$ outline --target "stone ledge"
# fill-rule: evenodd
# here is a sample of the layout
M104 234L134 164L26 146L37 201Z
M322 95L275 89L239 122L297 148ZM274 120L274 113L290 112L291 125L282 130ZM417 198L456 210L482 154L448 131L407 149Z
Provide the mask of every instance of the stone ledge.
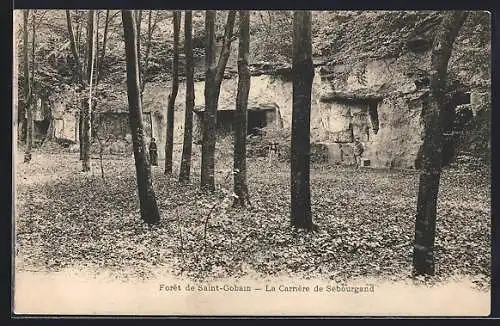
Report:
M361 92L355 92L333 91L322 95L320 98L320 102L327 103L340 101L363 102L377 102L383 100L383 97L379 94L375 93Z

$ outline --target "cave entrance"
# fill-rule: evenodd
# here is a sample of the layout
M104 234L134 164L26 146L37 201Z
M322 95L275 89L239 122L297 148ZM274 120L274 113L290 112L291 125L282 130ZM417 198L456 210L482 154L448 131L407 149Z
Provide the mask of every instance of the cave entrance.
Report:
M456 91L447 100L443 110L444 120L443 131L442 160L442 167L448 166L452 163L456 155L459 138L463 131L465 126L472 118L473 114L470 108L470 92Z
M367 99L359 99L356 101L351 101L349 105L350 106L351 118L350 128L352 133L352 140L359 138L361 142L370 142L373 138L373 136L377 134L379 130L379 121L378 106L379 100Z
M325 114L326 116L324 125L329 133L330 141L341 143L346 143L353 142L357 137L362 142L369 142L373 140L373 136L377 134L380 128L380 124L378 111L378 107L383 98L379 95L375 94L362 94L351 92L346 92L334 91L321 96L320 102L330 104Z
M269 105L264 105L248 107L247 124L247 135L261 135L261 129L279 122L280 117L279 114L279 108L275 105ZM217 119L216 132L218 136L228 136L232 133L236 114L236 110L232 108L222 108L217 111ZM202 134L204 110L204 106L199 106L194 108L195 118L195 142L198 143L202 140Z

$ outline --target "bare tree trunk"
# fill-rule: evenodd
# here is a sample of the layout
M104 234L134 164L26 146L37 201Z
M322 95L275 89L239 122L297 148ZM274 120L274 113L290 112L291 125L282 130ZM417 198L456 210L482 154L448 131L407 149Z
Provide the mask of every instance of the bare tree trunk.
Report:
M89 93L88 105L83 105L83 121L82 140L83 148L82 171L85 172L91 171L90 155L91 139L91 134L92 100ZM96 30L95 25L95 10L89 10L87 24L87 55L88 53L87 62L86 81L90 86L92 82L93 60L95 56L95 34Z
M147 80L144 76L148 70L149 64L149 58L151 49L152 41L152 36L154 32L157 22L158 14L155 15L155 19L152 24L152 10L149 10L148 19L147 41L146 45L146 49L144 59L144 65L139 65L142 77L141 80L140 96L142 101L145 88Z
M124 32L127 69L127 84L129 108L129 119L133 142L134 154L141 216L144 221L149 224L156 224L160 222L160 217L152 182L151 169L148 150L144 137L144 127L140 97L139 73L137 52L136 39L136 28L134 24L134 18L131 10L122 10L122 16Z
M193 52L192 29L192 11L186 9L185 14L185 24L184 28L185 36L185 51L186 60L185 64L186 74L186 102L185 115L184 132L183 147L180 170L179 177L179 182L188 182L190 178L191 161L193 129L193 112L195 100L194 85L194 67Z
M28 30L29 10L23 10L23 58L24 88L24 107L26 112L27 118L26 125L26 140L24 156L24 162L28 164L31 160L32 138L33 123L31 101L32 103L32 94L29 67L28 44Z
M458 33L465 20L467 13L463 10L446 13L434 40L431 59L431 72L430 93L423 114L423 118L425 125L425 134L422 149L422 158L417 205L417 212L415 226L415 238L413 260L414 275L433 275L435 271L434 250L437 202L441 170L443 131L443 113L445 101L445 90L447 75L447 66L453 48L453 44Z
M215 190L215 155L217 115L218 99L226 65L229 56L235 19L236 11L229 11L225 28L225 30L222 49L217 66L215 63L215 24L216 12L212 10L207 10L205 21L206 42L205 63L206 70L205 79L205 106L203 128L201 174L201 187L211 191Z
M67 25L70 42L71 51L76 64L76 70L75 74L78 82L81 84L83 83L82 72L82 68L78 53L77 47L76 45L74 33L73 31L71 18L69 10L66 10L66 15Z
M291 157L291 222L294 227L309 230L313 230L314 226L312 220L310 194L310 119L312 83L314 75L312 59L311 28L311 15L310 11L295 11L293 25L294 25L293 44L293 61L292 65L293 75L293 97L292 120Z
M83 161L84 153L83 155L84 149L83 131L84 127L84 112L83 114L85 104L83 99L80 99L80 109L78 113L79 120L78 121L78 131L79 151L79 159Z
M54 131L55 133L54 125L52 109L52 105L49 105L48 114L49 114L48 118L49 120L49 124L45 137L45 141L50 141L54 140Z
M105 56L107 43L107 39L109 22L109 10L106 10L105 27L104 26L103 38L101 54L100 58L98 61L98 65L99 69L97 70L96 85L99 83L101 76L102 70L102 66Z
M66 9L66 18L71 50L76 66L75 76L80 86L80 92L84 89L83 69L81 63L77 46L77 43L79 46L79 38L76 43L72 25L70 11ZM84 155L83 132L83 122L84 118L83 111L84 104L83 101L80 104L78 127L79 153L80 160L83 160ZM80 25L78 23L77 27Z
M204 90L205 104L203 124L201 170L201 186L210 190L215 190L214 174L215 146L217 104L214 103L215 93L214 89L215 85L216 66L215 55L215 26L216 12L212 10L207 10L205 14L205 64L205 88Z
M12 93L13 117L13 132L12 136L18 141L23 138L22 133L22 127L24 118L24 114L22 106L23 105L19 106L19 62L18 58L19 54L18 37L20 28L20 24L22 20L20 18L21 11L14 11L13 14L13 52Z
M142 10L135 10L135 21L136 25L137 37L136 41L137 51L139 70L139 80L141 86L143 82L143 78L141 68L142 64L141 63L141 30L142 14Z
M175 103L178 91L179 85L179 36L181 15L181 11L174 11L173 21L174 29L173 67L172 72L172 88L171 93L168 98L167 115L166 113L167 120L165 152L165 174L172 174L173 141L174 125Z
M234 206L238 206L245 207L249 200L248 188L246 174L246 149L247 127L247 114L248 98L250 87L250 72L248 67L249 47L249 19L250 21L249 11L239 11L239 38L238 61L238 88L237 92L234 133L234 192L236 196L234 200Z

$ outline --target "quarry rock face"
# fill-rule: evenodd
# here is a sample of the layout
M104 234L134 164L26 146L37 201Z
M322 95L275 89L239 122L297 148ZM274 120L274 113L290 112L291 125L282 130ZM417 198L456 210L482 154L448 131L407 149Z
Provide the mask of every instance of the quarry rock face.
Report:
M313 82L311 105L311 143L323 143L328 163L353 164L352 143L355 137L359 137L365 148L364 157L369 159L371 167L389 167L412 168L422 141L422 126L420 120L422 91L418 91L413 80L405 74L405 66L395 64L395 59L370 62L356 67L338 65L331 67L316 67ZM293 86L291 81L276 75L252 75L248 106L266 105L273 102L280 114L283 128L291 128L292 97ZM238 82L234 79L226 79L222 82L218 108L234 107ZM184 119L184 100L185 84L181 82L176 105L174 139L178 142L182 142ZM153 125L159 148L164 147L165 120L160 111L153 115ZM204 82L195 82L195 105L204 106ZM167 102L168 88L156 92L156 96L163 94L165 98L155 103Z
M311 104L311 143L318 144L316 151L322 150L326 160L332 164L352 164L352 144L355 138L359 138L365 149L363 156L372 167L381 168L414 168L423 139L422 109L429 90L428 70L430 66L430 53L424 51L425 45L422 40L413 40L418 51L414 52L410 51L397 57L389 58L366 58L353 62L332 61L326 64L316 66L313 82ZM272 103L280 117L281 124L277 128L291 129L293 85L289 77L289 67L280 66L275 69L271 65L262 64L255 67L250 81L249 107L265 106ZM167 100L170 84L151 88L145 92L145 105L153 114L153 126L159 148L164 148L165 120L163 113ZM237 78L223 79L219 99L219 109L234 108L237 90ZM185 83L181 82L176 103L174 142L182 143L184 116ZM470 102L474 112L491 104L491 94L482 90L470 92ZM195 106L204 106L204 81L197 81L195 85Z

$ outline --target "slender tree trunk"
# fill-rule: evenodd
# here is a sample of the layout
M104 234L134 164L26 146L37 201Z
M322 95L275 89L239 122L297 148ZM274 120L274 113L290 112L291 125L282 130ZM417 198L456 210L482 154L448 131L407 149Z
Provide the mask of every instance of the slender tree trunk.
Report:
M441 169L444 116L445 90L447 75L447 67L455 39L467 15L465 11L456 11L454 12L446 13L434 40L431 58L431 72L430 93L424 107L423 118L425 125L424 131L425 135L422 147L422 162L420 175L415 228L415 238L413 260L414 275L433 275L435 271L434 248L436 229L436 211Z
M234 200L234 206L240 206L244 207L249 202L249 198L246 174L246 149L247 127L247 112L248 98L250 87L250 72L248 67L249 47L249 19L250 21L249 11L239 11L239 38L238 61L238 88L237 92L234 133L234 192L236 196Z
M135 19L137 35L136 44L137 48L137 52L139 68L139 80L141 86L143 82L142 70L141 67L142 66L141 61L141 30L142 14L142 10L135 10Z
M71 50L76 65L76 69L75 76L80 84L82 84L82 68L78 53L77 46L75 40L74 32L73 31L71 18L70 11L66 9L66 18Z
M313 230L313 225L311 212L310 189L310 119L312 83L314 75L312 60L311 27L311 15L310 11L297 11L294 13L293 58L292 68L293 74L293 97L292 120L291 157L291 222L294 227Z
M203 117L202 154L201 163L201 187L211 190L215 190L214 173L214 168L215 164L214 160L215 150L216 123L217 105L214 101L215 97L215 93L214 89L215 85L216 66L215 55L215 26L216 12L212 10L207 10L205 14L205 70L205 87L204 91L205 103L205 107Z
M168 98L167 115L166 113L167 120L165 152L165 174L172 174L173 141L174 127L175 101L177 96L179 85L179 36L181 15L181 11L174 11L173 21L174 29L174 38L172 80L172 88L171 93Z
M222 50L217 65L215 55L215 24L216 12L212 10L207 10L205 20L206 45L205 60L206 73L205 76L205 89L204 93L205 99L205 106L203 128L201 174L201 187L211 191L215 190L215 155L217 114L218 100L220 92L220 87L224 76L224 72L229 56L235 19L236 11L229 11L225 28Z
M91 80L97 84L95 81L97 78L97 73L100 69L99 61L97 60L98 59L99 48L99 32L100 14L100 10L96 10L96 14L95 33L95 39L94 37L95 47L93 53L93 54L96 59L93 59L93 68L96 73L95 72L93 79Z
M144 59L144 65L140 65L141 76L143 76L141 84L140 93L141 101L142 101L145 88L146 84L147 81L145 77L144 77L148 69L149 65L149 58L151 49L152 41L152 35L156 26L157 22L157 14L156 14L154 23L152 25L152 10L149 10L148 19L147 41L146 45L146 49Z
M193 52L192 29L192 11L188 10L185 13L185 24L184 28L185 36L185 54L186 60L185 64L186 74L186 102L185 115L184 132L183 147L180 170L179 177L179 182L188 182L190 178L191 161L193 129L193 112L195 100L194 85L194 67Z
M18 57L20 48L19 43L18 36L20 28L20 24L22 20L20 16L22 12L20 11L14 11L13 14L13 54L12 93L13 115L13 126L14 130L13 137L17 137L16 141L22 140L22 129L24 117L23 107L19 105L19 62Z
M52 105L49 105L48 112L49 126L48 126L45 138L45 141L50 141L54 140L54 131L55 133L52 109Z
M129 119L132 136L136 169L141 218L148 224L156 224L160 222L160 217L152 182L151 169L148 150L145 140L143 118L139 90L140 92L139 78L138 73L139 73L137 52L136 39L137 38L132 11L130 10L122 10L122 16L124 32L127 67L127 85L129 108Z
M98 65L99 69L97 70L96 85L97 86L100 80L102 72L102 66L105 56L107 43L107 39L109 22L109 10L106 10L105 26L104 27L103 38L101 54L100 58L98 61Z
M83 68L80 60L79 53L77 45L79 46L79 38L75 42L75 37L72 25L71 15L69 10L66 10L66 18L71 50L76 65L75 70L75 76L80 86L78 91L82 91L85 87L83 77ZM84 117L83 110L84 105L83 100L80 104L78 127L79 154L79 159L83 160L84 155L83 124ZM79 28L79 22L77 26Z
M82 142L83 148L82 171L86 172L91 171L90 153L91 141L91 133L92 101L89 93L88 104L83 106ZM95 10L89 10L87 24L87 62L86 80L90 87L92 83L93 61L95 54L95 34L96 30L95 25Z
M26 140L24 156L24 162L28 164L31 160L32 138L33 123L31 101L32 103L32 92L31 87L29 67L28 44L28 30L29 10L23 10L23 62L24 84L24 106L26 113L27 117L26 126Z

